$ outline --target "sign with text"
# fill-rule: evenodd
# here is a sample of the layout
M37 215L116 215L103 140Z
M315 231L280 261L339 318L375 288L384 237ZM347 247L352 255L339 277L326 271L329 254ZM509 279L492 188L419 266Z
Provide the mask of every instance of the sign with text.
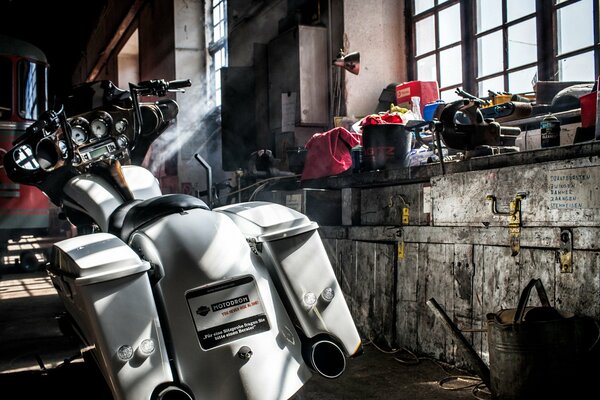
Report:
M255 280L251 275L240 279L224 282L207 287L197 289L187 293L186 298L197 332L201 347L206 350L252 335L270 330L270 328Z

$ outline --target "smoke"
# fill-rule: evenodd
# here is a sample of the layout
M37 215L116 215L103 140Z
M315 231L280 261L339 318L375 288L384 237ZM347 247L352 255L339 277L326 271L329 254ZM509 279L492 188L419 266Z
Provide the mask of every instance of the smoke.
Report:
M207 146L207 143L215 138L215 132L209 132L210 121L208 121L208 117L215 108L208 105L212 102L207 101L206 97L196 91L188 90L193 93L181 93L177 95L177 101L179 105L179 112L175 122L161 134L153 144L145 161L146 167L156 176L160 176L161 168L176 158L181 153L182 160L192 158L195 153Z

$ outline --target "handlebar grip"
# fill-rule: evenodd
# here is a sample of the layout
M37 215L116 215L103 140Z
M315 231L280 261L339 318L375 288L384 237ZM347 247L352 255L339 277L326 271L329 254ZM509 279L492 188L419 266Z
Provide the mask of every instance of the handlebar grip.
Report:
M30 126L26 128L25 133L24 133L13 141L12 144L13 146L24 141L26 139L41 132L49 126L50 126L50 129L55 129L57 114L53 111L45 111L40 117L37 121L33 122Z
M183 80L177 80L169 81L168 84L169 89L173 90L174 89L179 89L192 86L191 85L191 81L190 79L187 79Z

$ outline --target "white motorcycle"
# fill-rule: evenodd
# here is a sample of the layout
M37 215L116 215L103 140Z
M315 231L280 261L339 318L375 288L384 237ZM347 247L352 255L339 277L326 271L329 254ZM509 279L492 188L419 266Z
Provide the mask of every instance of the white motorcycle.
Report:
M245 202L212 209L195 196L161 193L156 177L139 165L150 145L174 120L178 112L177 102L164 96L189 86L191 82L155 80L129 85L128 91L117 88L109 80L77 85L59 110L47 111L17 139L3 160L7 173L14 182L38 186L78 229L78 235L54 244L47 271L65 306L68 321L82 341L82 351L97 363L115 400L238 399L289 399L316 373L331 379L343 374L348 358L361 353L361 341L318 232L318 225L304 215L286 207L266 202ZM152 96L154 101L142 101L144 96Z

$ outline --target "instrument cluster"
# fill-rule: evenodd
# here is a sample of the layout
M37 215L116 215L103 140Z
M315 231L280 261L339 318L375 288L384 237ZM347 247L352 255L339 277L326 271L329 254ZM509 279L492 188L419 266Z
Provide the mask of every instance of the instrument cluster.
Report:
M90 163L104 157L109 157L126 149L130 136L133 131L132 124L129 114L124 112L117 112L112 114L102 110L100 110L70 118L67 121L70 127L70 138L73 145L74 156L73 161L73 165L82 165ZM63 139L59 143L59 147L64 159L67 157L67 145Z

